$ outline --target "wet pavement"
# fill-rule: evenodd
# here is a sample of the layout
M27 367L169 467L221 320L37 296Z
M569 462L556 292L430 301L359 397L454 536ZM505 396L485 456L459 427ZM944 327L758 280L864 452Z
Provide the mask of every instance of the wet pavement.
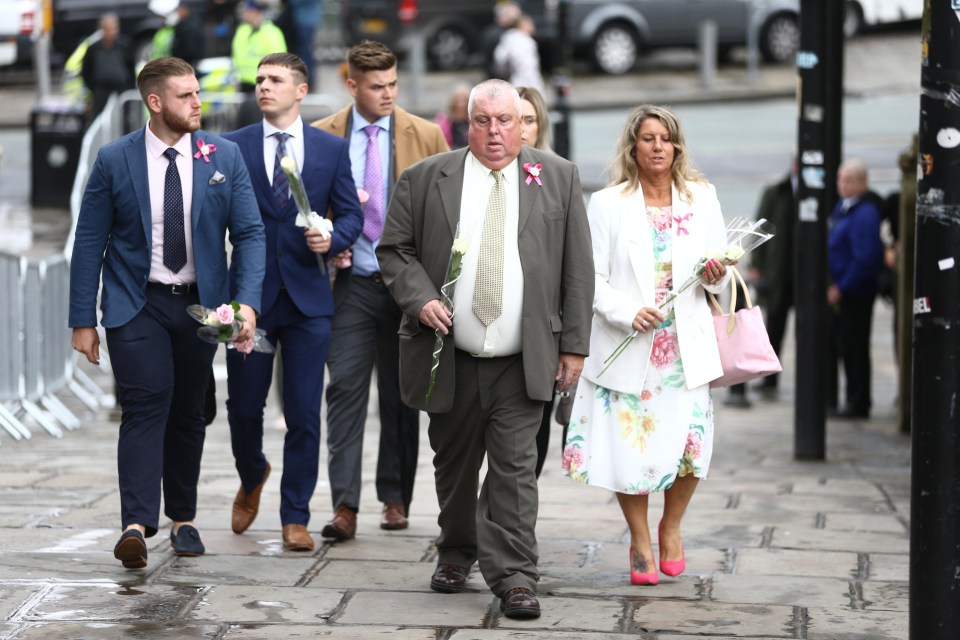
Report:
M325 446L310 528L318 547L309 554L283 551L278 510L283 435L276 398L268 401L264 447L275 472L265 488L259 518L241 537L230 531L230 509L237 485L223 403L226 390L222 351L216 363L221 413L208 430L200 485L198 523L208 554L198 558L175 558L168 542L169 521L149 543L149 567L125 571L111 554L119 532L119 500L116 476L116 429L107 407L93 413L67 391L57 396L82 419L82 427L56 440L32 424L33 438L17 443L0 431L0 640L48 639L209 638L236 640L306 638L428 640L611 640L625 638L652 640L732 639L901 640L907 639L910 442L894 425L896 383L889 308L878 302L874 322L873 346L875 410L869 421L828 421L827 461L802 463L793 457L794 358L792 341L785 346L780 395L766 400L753 393L751 409L722 407L725 390L716 390L717 434L710 478L701 483L683 525L688 571L651 588L630 586L627 569L629 534L612 493L575 484L560 475L560 428L554 424L551 456L540 482L539 538L542 617L528 622L505 619L475 568L463 594L437 595L427 586L436 558L437 504L424 416L421 423L421 456L409 530L382 532L374 484L378 431L374 386L364 443L363 491L357 540L326 544L318 534L331 512ZM16 148L26 137L16 126L0 133L6 152L0 186L0 223L5 241L25 226L34 239L30 251L56 251L62 246L70 216L59 210L30 210L24 190L30 171ZM722 84L740 85L741 70L726 72L711 93L695 88L696 71L687 69L642 70L624 79L599 79L577 87L574 96L607 94L605 105L666 96L673 81L678 101L723 99ZM913 45L906 36L896 35L893 45L864 37L847 52L847 91L859 94L909 91L918 77L882 64ZM795 89L795 72L773 69L748 98ZM78 367L106 391L112 387L108 373L81 362ZM436 96L444 95L454 78L442 75L430 81ZM651 498L651 528L655 530L663 498Z
M475 568L464 594L438 595L427 586L436 558L437 512L425 418L422 422L420 467L408 531L382 532L374 484L378 429L374 407L366 428L362 503L356 540L326 544L318 535L331 510L324 446L320 486L311 504L316 551L305 554L282 550L278 509L283 431L277 427L277 402L268 402L264 449L275 470L264 491L260 515L247 534L230 532L230 509L237 486L224 410L208 430L200 487L197 523L208 551L202 558L176 558L168 543L169 522L149 542L149 566L143 570L124 570L111 554L119 532L119 502L115 470L117 424L106 409L92 414L67 392L59 397L83 418L83 427L59 440L38 432L28 441L0 440L0 629L1 639L227 638L264 640L293 638L522 639L608 640L625 637L668 640L754 638L803 638L827 640L889 640L907 638L909 494L909 437L898 433L894 423L895 372L890 358L890 310L878 303L873 340L876 409L870 421L829 421L826 462L800 462L793 459L793 348L787 345L781 393L775 400L754 396L752 409L718 407L716 448L710 477L701 484L683 524L688 570L653 587L631 587L627 572L629 536L613 494L571 482L560 475L559 428L554 426L551 456L540 482L539 537L543 617L529 622L505 619ZM105 373L85 364L81 368L107 390L110 382ZM651 527L655 528L663 499L651 498ZM714 390L714 401L720 406L725 390ZM217 383L223 400L225 381Z

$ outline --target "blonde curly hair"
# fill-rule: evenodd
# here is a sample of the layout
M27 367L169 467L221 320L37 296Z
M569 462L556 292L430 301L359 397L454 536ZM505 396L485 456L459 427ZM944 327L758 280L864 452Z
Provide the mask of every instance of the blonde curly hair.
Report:
M672 180L683 200L689 202L692 197L687 182L707 182L693 165L686 151L686 143L680 122L676 115L665 107L652 105L641 105L634 109L629 116L617 144L616 155L609 168L610 181L611 186L627 183L625 193L632 193L639 188L639 175L636 159L636 148L638 132L643 122L649 118L657 118L667 129L674 148L674 160L671 168Z

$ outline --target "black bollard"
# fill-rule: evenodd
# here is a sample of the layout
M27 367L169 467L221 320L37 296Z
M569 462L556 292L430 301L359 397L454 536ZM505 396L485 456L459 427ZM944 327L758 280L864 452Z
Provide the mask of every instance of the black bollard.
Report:
M960 310L960 265L955 258L960 241L960 132L955 97L960 75L960 40L956 12L949 0L932 0L926 4L923 19L919 143L919 179L917 191L915 272L912 328L914 353L913 378L909 628L911 640L955 640L960 629L960 472Z
M836 200L836 174L841 153L842 123L843 3L838 1L802 0L800 18L801 37L797 63L801 88L798 119L798 158L800 173L795 231L796 386L794 440L794 454L797 459L820 460L825 459L826 366L836 367L836 362L827 362L828 342L826 293L827 289L826 246L828 217Z

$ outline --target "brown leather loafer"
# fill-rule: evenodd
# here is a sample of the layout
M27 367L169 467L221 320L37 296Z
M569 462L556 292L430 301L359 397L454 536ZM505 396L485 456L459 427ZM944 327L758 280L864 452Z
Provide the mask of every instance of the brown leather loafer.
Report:
M338 541L342 541L354 538L356 534L357 520L357 513L345 505L341 505L336 510L333 518L322 528L321 535L325 538L329 538Z
M408 528L409 522L406 516L404 506L399 503L384 503L382 515L380 524L380 528L386 530L400 530Z
M517 587L508 591L501 599L500 609L506 617L514 619L527 619L538 618L541 614L539 601L533 591L525 587Z
M464 590L467 577L469 573L469 568L461 565L442 563L437 565L430 582L430 588L435 591L443 593L459 593Z
M312 551L314 548L314 542L305 525L299 524L286 524L282 528L283 545L285 549L293 551Z
M244 489L242 483L235 498L232 509L232 520L231 525L232 529L235 534L241 534L247 530L255 519L258 513L261 494L263 488L270 474L271 468L268 462L263 477L259 484L248 494Z

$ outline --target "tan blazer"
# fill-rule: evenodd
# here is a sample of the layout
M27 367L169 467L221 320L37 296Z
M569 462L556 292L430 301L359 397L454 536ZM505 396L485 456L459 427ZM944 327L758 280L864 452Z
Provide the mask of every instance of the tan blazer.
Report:
M640 334L603 374L604 362L631 331L634 317L642 306L655 307L654 249L642 189L626 194L625 183L593 193L588 208L596 273L594 308L590 353L584 365L583 377L605 388L636 395L642 391L653 343L653 332ZM726 245L724 221L714 187L710 184L690 183L691 203L682 201L675 185L672 190L673 214L686 218L683 231L672 238L672 257L674 288L682 286L702 258L722 252ZM679 348L688 389L698 387L720 376L722 371L712 317L704 292L705 288L719 294L729 284L730 272L719 283L711 286L700 284L691 287L674 301Z
M523 316L521 329L526 392L532 400L551 401L560 352L588 355L594 286L594 271L589 229L576 166L551 153L523 147L517 165L519 177L524 178L523 163L542 163L542 184L519 182L519 250L523 274L508 274L508 277L524 277ZM434 331L419 324L419 311L429 300L439 298L460 213L466 148L428 158L402 173L390 204L385 227L377 252L384 280L405 315L400 327L400 368L402 400L409 406L432 412L446 412L452 408L454 397L454 350L452 334L445 339L436 385L429 404L426 400L434 343Z
M391 160L394 167L394 180L398 180L401 173L421 159L450 150L439 126L434 123L409 113L398 106L394 110L393 152ZM352 103L336 113L312 123L313 126L341 137L347 136L347 127L353 107Z

